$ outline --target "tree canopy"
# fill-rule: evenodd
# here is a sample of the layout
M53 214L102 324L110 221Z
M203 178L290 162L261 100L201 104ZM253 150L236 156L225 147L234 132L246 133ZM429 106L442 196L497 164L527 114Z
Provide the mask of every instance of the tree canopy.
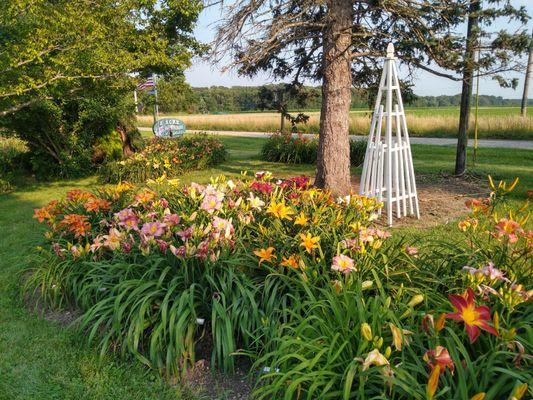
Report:
M0 116L15 111L39 99L63 97L80 89L82 81L93 80L110 80L139 72L149 71L163 73L182 71L189 66L190 57L202 48L192 35L194 24L201 9L201 1L158 0L62 0L44 1L22 0L4 0L0 21Z

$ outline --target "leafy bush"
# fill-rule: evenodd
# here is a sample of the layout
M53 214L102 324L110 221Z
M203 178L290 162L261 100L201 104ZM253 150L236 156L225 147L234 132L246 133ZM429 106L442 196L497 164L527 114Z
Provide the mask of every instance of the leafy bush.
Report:
M289 133L276 133L271 135L263 146L261 153L261 159L267 161L300 164L316 164L318 149L318 138L309 139L300 134L296 137ZM366 149L366 141L354 141L350 140L350 161L353 166L358 166L363 163Z
M28 153L28 149L24 141L14 137L8 138L0 137L0 193L11 191L13 189L12 182L14 175L15 175L21 172L26 168L25 159Z
M223 144L219 139L204 134L171 139L154 138L148 141L146 145L141 151L122 161L108 162L101 168L100 173L102 181L115 183L120 181L137 182L142 182L163 177L176 177L186 171L204 169L217 165L226 159L227 154Z
M400 240L389 239L390 233L371 226L380 206L372 199L354 195L336 199L326 192L310 187L306 177L278 181L267 173L258 173L255 178L235 182L219 176L209 185L176 186L173 180L161 180L143 189L124 184L97 192L71 191L66 198L35 210L35 217L48 225L48 245L41 250L42 258L27 283L28 290L38 291L51 306L76 306L81 310L80 329L104 352L114 350L133 355L145 364L167 374L177 374L194 364L197 347L210 348L212 365L231 372L238 357L250 357L259 380L255 393L256 398L354 399L379 398L414 399L436 398L459 399L523 398L531 380L531 293L524 288L530 284L532 232L525 229L527 210L512 210L504 199L509 189L505 184L493 185L490 198L468 202L473 213L458 224L465 241L441 243L430 240L418 249Z
M27 155L31 171L39 178L83 176L92 172L99 161L105 157L102 146L110 144L109 140L116 137L115 130L126 129L125 136L131 136L139 132L134 128L135 118L132 102L125 95L130 89L111 89L103 83L86 82L76 96L69 95L59 96L53 100L42 100L33 103L16 112L0 118L0 125L9 135L15 135L25 141L29 151Z

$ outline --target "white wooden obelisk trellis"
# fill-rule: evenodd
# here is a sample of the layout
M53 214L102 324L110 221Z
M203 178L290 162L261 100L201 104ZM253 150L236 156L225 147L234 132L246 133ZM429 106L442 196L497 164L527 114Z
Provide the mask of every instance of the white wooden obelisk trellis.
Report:
M390 43L387 48L387 54L378 90L363 167L360 190L360 194L375 198L384 203L389 227L393 222L393 215L400 218L409 214L420 218L417 193L409 138L401 94L397 68L394 55L394 46Z

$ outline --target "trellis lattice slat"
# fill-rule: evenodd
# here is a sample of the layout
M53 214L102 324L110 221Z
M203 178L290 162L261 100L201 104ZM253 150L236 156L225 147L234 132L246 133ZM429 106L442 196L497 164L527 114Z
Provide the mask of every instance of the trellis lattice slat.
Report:
M399 218L409 215L414 215L420 219L419 206L410 143L398 76L398 72L395 60L393 44L389 44L387 48L387 55L382 73L372 119L361 179L360 194L375 198L384 203L389 227L393 222L393 216Z

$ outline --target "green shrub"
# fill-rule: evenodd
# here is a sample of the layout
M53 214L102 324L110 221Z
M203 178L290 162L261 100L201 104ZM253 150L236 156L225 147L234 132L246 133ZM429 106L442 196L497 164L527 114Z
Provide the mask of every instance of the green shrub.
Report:
M289 133L276 133L271 135L264 145L261 151L261 159L265 161L290 163L295 164L315 164L317 159L318 145L318 139L314 138L310 139L305 137L301 134L295 137ZM356 141L350 140L350 157L351 165L358 166L363 163L366 149L366 141Z
M150 179L157 179L163 177L176 177L187 171L205 169L216 165L224 161L227 156L225 148L221 141L214 137L203 134L201 135L187 136L175 139L167 139L157 138L149 140L141 151L124 160L106 163L100 170L101 181L114 183L122 181L133 182L144 182Z
M15 137L5 138L0 136L0 176L11 173L16 172L19 170L23 161L23 156L29 151L25 143L25 142Z
M99 165L106 162L117 161L121 160L123 156L123 151L122 142L119 135L116 131L112 131L111 133L102 137L97 139L93 147L92 161L94 165Z
M15 137L8 138L0 137L0 193L4 193L13 190L13 181L15 176L26 171L28 168L27 163L28 149L25 142Z
M111 141L110 136L118 128L125 129L129 135L136 131L134 109L130 99L124 94L130 91L126 88L111 88L105 83L85 81L82 89L74 95L57 96L54 100L42 100L33 103L14 113L9 114L0 118L0 128L24 140L29 150L26 156L31 170L38 178L65 177L76 177L92 173L100 160L109 149L109 145L116 146L114 136Z

